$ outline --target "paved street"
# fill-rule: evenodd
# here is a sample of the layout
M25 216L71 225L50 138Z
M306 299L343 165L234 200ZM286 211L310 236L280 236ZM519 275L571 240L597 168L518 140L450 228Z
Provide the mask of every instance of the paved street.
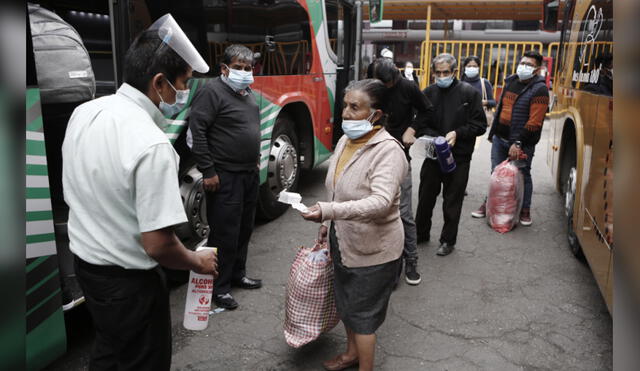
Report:
M546 162L546 132L534 160L533 227L519 227L503 236L490 229L485 220L472 219L469 215L480 203L488 187L490 144L482 138L474 156L456 251L447 257L436 257L435 252L441 226L441 205L437 204L430 244L419 245L419 268L424 280L415 288L402 282L392 296L388 316L378 333L376 370L608 370L612 368L612 322L589 268L575 259L567 247L561 197L554 189ZM291 210L273 222L257 226L251 241L248 264L249 277L263 278L265 286L258 291L235 291L234 295L240 304L239 310L212 315L207 330L199 332L184 331L182 323L186 285L177 286L171 292L173 327L173 369L178 370L322 370L321 362L345 349L345 332L341 324L315 342L300 349L292 349L285 343L282 330L286 281L297 246L311 244L316 235L317 224L304 221L295 210ZM72 338L68 354L51 367L56 370L82 369L87 366L92 330L82 329L75 318L78 334ZM305 204L310 205L324 197L325 165L304 175L299 189ZM416 206L419 169L420 164L414 161L414 211ZM73 314L82 319L81 310Z

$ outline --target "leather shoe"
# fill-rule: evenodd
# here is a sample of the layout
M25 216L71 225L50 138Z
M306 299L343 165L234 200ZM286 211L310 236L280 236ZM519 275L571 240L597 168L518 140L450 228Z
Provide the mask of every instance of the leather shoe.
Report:
M225 294L215 294L213 298L214 303L219 307L224 309L233 310L237 308L238 304L232 296L231 294L227 293Z
M454 249L454 245L449 245L448 243L444 242L443 244L442 242L436 253L439 256L445 256L450 254Z
M241 280L233 281L232 282L232 286L237 287L244 289L257 289L262 287L262 281L259 279L252 279L245 276L240 279Z
M359 363L358 357L349 361L343 359L343 354L341 354L330 360L323 362L323 366L326 370L333 371L343 370L356 365Z

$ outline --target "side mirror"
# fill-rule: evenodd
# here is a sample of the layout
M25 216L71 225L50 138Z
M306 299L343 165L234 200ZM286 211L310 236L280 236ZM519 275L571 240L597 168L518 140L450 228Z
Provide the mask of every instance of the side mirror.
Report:
M560 0L543 0L543 13L542 30L550 32L554 32L558 30L558 22L559 8Z

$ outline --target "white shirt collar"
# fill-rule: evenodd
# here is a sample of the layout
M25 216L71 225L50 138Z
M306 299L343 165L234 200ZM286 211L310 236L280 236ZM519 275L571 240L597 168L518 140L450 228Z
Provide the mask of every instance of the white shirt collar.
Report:
M128 98L143 109L151 117L158 127L163 128L166 124L166 119L162 113L159 109L147 96L137 89L126 83L123 83L119 89L117 90L116 95L122 96Z

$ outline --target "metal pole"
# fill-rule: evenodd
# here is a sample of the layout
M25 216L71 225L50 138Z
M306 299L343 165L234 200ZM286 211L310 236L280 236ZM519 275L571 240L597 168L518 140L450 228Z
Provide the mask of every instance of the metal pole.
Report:
M427 12L426 26L425 37L425 58L423 62L422 69L423 75L420 82L420 86L421 90L425 89L428 84L430 80L431 48L430 42L431 16L431 5L428 5Z
M356 1L356 39L355 43L356 51L355 55L354 72L355 73L354 80L360 80L360 73L362 54L362 1Z

